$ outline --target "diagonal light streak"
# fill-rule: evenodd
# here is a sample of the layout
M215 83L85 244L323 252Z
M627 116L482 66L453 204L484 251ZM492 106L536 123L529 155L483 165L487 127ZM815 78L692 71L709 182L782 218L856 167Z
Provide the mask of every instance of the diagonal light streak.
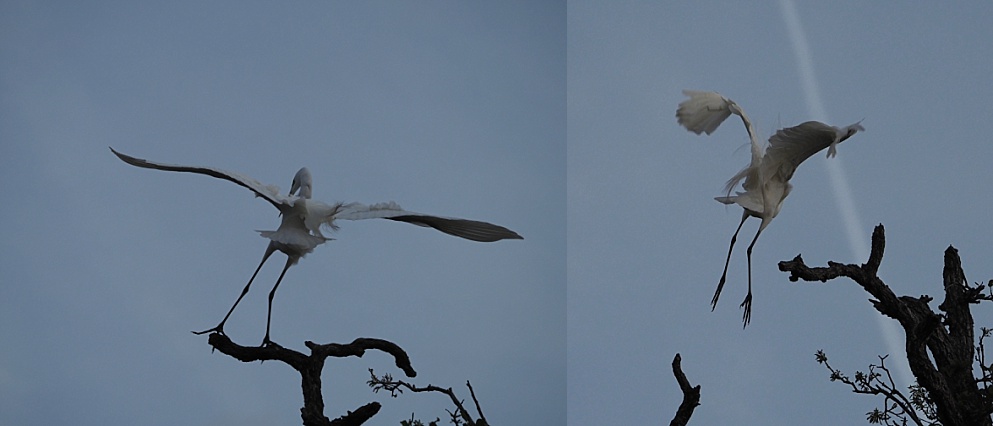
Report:
M793 0L780 0L779 3L796 59L803 93L808 110L814 120L830 123L820 94L810 49L807 42L800 19ZM849 184L839 156L826 163L833 194L843 220L849 245L853 256L860 261L869 257L869 248ZM903 353L903 337L896 323L880 315L876 317L889 354L898 354L901 361L896 371L898 378L906 385L912 383L913 379Z

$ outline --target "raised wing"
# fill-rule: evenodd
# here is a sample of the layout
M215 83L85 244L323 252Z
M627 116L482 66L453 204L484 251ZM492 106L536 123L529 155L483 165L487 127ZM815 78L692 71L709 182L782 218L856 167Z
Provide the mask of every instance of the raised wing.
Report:
M803 161L834 143L838 135L836 128L817 121L808 121L796 126L778 130L769 140L769 144L762 162L762 174L767 180L776 176L784 182L791 178L796 169Z
M215 168L184 166L154 162L129 156L110 148L113 153L123 161L131 165L138 167L168 171L193 173L202 174L232 182L253 191L257 196L265 199L278 208L284 205L292 204L296 197L280 195L278 186L272 185L265 185L249 177Z
M697 134L705 133L711 135L732 113L729 107L730 100L715 92L683 90L683 94L690 97L679 104L676 114L678 123L688 130Z
M683 93L690 98L680 103L676 113L678 122L690 131L697 134L704 133L710 134L717 129L722 122L732 114L738 115L746 128L751 144L751 163L733 176L726 184L726 191L728 195L744 179L746 191L755 185L759 166L764 152L763 146L751 121L742 109L733 101L715 92L684 90Z
M690 98L679 104L676 114L678 122L688 130L697 134L704 133L709 135L713 132L732 114L738 115L742 120L752 144L753 162L758 160L755 156L761 157L761 144L751 121L741 108L733 101L715 92L683 90L683 94Z
M479 242L493 242L505 239L524 239L519 234L504 227L485 222L463 219L432 216L403 210L396 202L388 202L369 205L357 203L342 204L334 215L334 219L355 220L380 218L409 223L421 226L433 228L447 234Z

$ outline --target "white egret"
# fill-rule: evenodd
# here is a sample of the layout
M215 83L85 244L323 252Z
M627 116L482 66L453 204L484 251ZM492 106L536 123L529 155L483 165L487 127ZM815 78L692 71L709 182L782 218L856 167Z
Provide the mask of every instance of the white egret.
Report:
M485 222L420 214L404 210L394 202L390 202L368 205L357 203L343 203L327 204L312 200L312 178L307 168L301 168L294 177L288 195L280 194L278 186L264 185L253 179L242 175L208 167L194 167L157 163L125 155L111 148L112 152L123 161L137 167L179 172L198 173L230 181L250 190L276 207L282 217L281 225L274 231L257 231L265 238L270 240L260 263L233 306L217 326L195 334L214 332L223 334L223 327L237 305L247 293L252 283L262 266L274 252L280 251L287 255L287 261L268 297L267 325L263 345L271 343L269 331L273 297L288 268L320 245L331 239L321 233L322 226L329 230L337 229L337 220L354 220L380 218L434 228L444 233L478 242L492 242L504 239L523 239L517 233L504 227Z
M707 92L683 90L688 99L679 104L676 115L678 122L691 132L711 134L731 114L738 115L742 119L751 140L751 163L735 175L727 183L725 189L727 195L714 199L724 204L737 204L744 209L741 220L731 240L725 266L712 302L712 311L715 307L726 280L727 268L738 233L747 217L755 217L761 220L758 230L747 249L748 273L748 293L740 307L744 308L743 321L746 327L750 320L752 295L751 290L751 252L759 235L779 212L783 202L793 188L789 181L800 164L815 153L828 147L828 158L836 156L836 146L859 131L865 131L860 122L841 128L814 121L808 121L796 126L778 130L770 139L767 148L760 142L751 121L736 103L715 92ZM730 193L741 181L745 192Z

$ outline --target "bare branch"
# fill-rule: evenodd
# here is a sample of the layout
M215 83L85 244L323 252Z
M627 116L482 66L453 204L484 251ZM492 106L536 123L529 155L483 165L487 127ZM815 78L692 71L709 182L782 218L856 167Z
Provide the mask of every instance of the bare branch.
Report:
M857 265L828 262L828 267L809 268L799 255L792 260L779 263L780 271L789 272L791 281L826 281L840 277L848 277L875 298L870 300L874 308L885 316L898 320L906 333L906 347L908 363L920 386L934 402L937 417L943 425L993 425L989 392L980 392L973 374L973 362L975 358L974 325L970 305L993 298L982 293L983 286L970 287L965 278L957 251L951 246L945 252L943 276L945 299L938 308L946 314L940 315L934 312L929 305L932 297L924 295L919 297L897 296L877 275L885 245L884 229L881 224L874 229L869 259L866 264ZM844 376L832 369L832 380L841 380ZM899 396L890 392L886 399L896 402ZM876 367L888 374L882 364Z
M673 373L683 393L683 399L673 419L670 423L670 426L685 426L690 419L695 408L700 405L700 398L701 386L699 385L692 387L681 368L681 356L677 353L672 362Z
M408 355L397 345L391 342L385 340L372 338L357 338L352 343L345 345L332 343L320 345L309 341L305 342L306 346L311 349L316 356L325 356L342 357L353 356L360 357L364 354L365 350L378 350L392 355L395 359L395 365L403 371L407 377L416 377L416 372L412 367Z
M453 423L458 424L461 422L468 426L488 426L488 423L482 413L479 403L469 382L466 382L476 407L480 419L474 420L460 399L455 394L452 388L443 388L429 384L426 386L417 386L411 383L399 380L393 380L392 375L386 374L380 377L376 375L373 369L369 369L371 379L367 382L374 392L385 390L390 392L391 396L395 397L405 389L416 393L423 392L437 392L447 395L457 409L455 413L449 412L452 417Z
M304 344L312 350L309 356L294 350L285 348L274 343L256 347L238 345L225 335L213 332L208 339L208 343L215 349L227 355L244 362L274 360L283 362L300 372L304 403L301 412L304 426L324 426L328 425L343 426L356 426L364 423L379 411L381 407L378 402L371 402L330 421L323 413L325 407L322 394L321 374L327 357L362 357L366 350L379 350L394 356L397 366L403 370L408 377L414 377L416 373L411 366L409 358L405 352L394 343L379 339L359 338L348 344L325 344L321 345L308 341Z
M477 422L478 426L484 426L488 425L484 415L481 409L481 407L472 387L470 382L467 379L466 385L470 392L470 395L473 401L478 414L480 418L479 422Z
M855 394L884 395L883 410L877 408L866 414L870 423L880 423L888 425L905 424L909 420L920 426L925 425L915 409L915 405L897 387L889 370L885 365L885 359L889 356L879 356L879 365L870 364L868 374L856 370L854 381L841 371L831 366L825 353L820 349L816 354L817 362L823 364L831 373L830 380L840 382L849 386ZM929 419L933 419L932 415Z

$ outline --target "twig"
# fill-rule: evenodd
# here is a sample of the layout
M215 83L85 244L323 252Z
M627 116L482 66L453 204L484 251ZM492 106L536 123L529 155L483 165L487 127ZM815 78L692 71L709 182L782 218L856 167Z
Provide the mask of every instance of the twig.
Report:
M429 384L426 386L417 386L411 383L399 380L393 380L391 375L385 374L381 377L377 377L373 369L369 369L371 379L367 382L374 392L381 390L386 390L390 392L391 396L395 397L405 389L409 390L416 393L425 392L437 392L447 395L456 408L456 413L449 412L452 417L453 424L461 424L457 421L462 421L468 426L488 426L488 423L483 415L478 401L471 385L467 380L466 384L470 391L471 396L475 404L479 419L475 421L460 399L455 394L452 388L444 388Z

